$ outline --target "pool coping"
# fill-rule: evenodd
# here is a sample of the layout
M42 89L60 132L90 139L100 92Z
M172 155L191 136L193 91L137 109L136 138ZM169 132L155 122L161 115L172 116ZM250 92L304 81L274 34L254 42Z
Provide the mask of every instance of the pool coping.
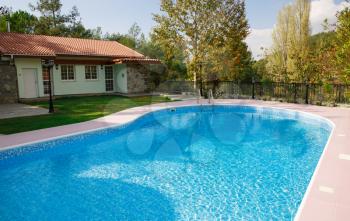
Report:
M220 105L236 105L262 107L292 110L319 116L333 123L333 129L329 139L316 168L298 211L294 220L349 220L350 214L350 172L350 138L350 109L338 107L337 108L306 105L285 103L266 101L229 99L223 100L215 100L215 104ZM195 100L182 101L165 103L160 103L127 109L104 117L85 122L21 133L9 135L0 136L0 151L6 150L29 144L70 136L122 125L131 122L148 113L158 110L185 106L208 105L207 100L200 100L199 103Z

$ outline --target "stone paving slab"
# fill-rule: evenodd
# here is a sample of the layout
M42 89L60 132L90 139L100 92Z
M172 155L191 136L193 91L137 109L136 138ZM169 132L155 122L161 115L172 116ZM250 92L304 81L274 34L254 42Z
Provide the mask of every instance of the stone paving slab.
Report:
M0 119L4 119L18 117L32 116L48 114L48 110L44 108L23 104L18 103L14 104L0 104Z

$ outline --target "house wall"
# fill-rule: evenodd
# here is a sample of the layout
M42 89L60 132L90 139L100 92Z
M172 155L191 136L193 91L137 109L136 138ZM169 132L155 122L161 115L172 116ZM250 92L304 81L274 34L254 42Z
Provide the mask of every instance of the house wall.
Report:
M19 98L32 98L34 97L29 97L25 94L24 87L25 82L24 81L23 73L23 69L36 69L37 94L39 98L44 96L44 92L42 80L42 70L41 59L39 58L15 58L15 64L17 71L18 86Z
M126 65L124 64L116 64L118 65L113 65L114 71L115 88L116 92L121 93L128 93L127 82L127 72Z
M97 65L97 80L85 80L85 65L74 65L75 79L73 80L61 80L61 65L59 65L57 70L55 66L53 69L54 89L54 95L67 95L97 93L106 93L105 86L105 79L104 68L102 71L100 65Z
M15 103L18 101L18 97L17 92L18 91L17 86L17 81L16 70L15 66L8 64L11 62L5 61L0 61L0 104L9 103Z
M150 74L150 70L149 65L139 64L128 64L126 69L127 71L127 89L128 93L139 93L148 92L150 91L149 78Z
M100 65L97 65L97 72L98 80L85 80L85 65L79 64L78 65L74 65L75 79L69 81L65 80L61 80L61 65L54 66L52 70L53 92L54 95L63 95L86 94L112 93L114 92L127 93L127 80L126 65L113 65L114 81L114 91L106 92L105 83L105 73L104 66L102 70ZM15 58L15 64L17 71L18 84L19 98L36 98L34 97L29 97L25 94L24 87L25 84L23 74L23 69L35 69L37 74L36 73L37 87L37 97L44 97L48 96L44 94L44 88L43 83L41 59L39 58Z
M133 64L119 64L113 65L114 83L114 91L106 92L105 83L105 76L104 67L102 70L100 65L97 65L97 70L98 80L85 80L85 65L80 64L74 65L75 80L61 80L61 64L59 65L52 68L53 94L56 95L63 95L86 94L93 94L117 92L122 93L139 93L148 92L151 90L151 86L149 78L150 74L150 70L149 65ZM45 97L43 83L41 60L40 58L16 58L15 63L17 70L19 98L32 98L27 96L24 91L24 86L23 69L29 68L36 70L37 86L37 97Z

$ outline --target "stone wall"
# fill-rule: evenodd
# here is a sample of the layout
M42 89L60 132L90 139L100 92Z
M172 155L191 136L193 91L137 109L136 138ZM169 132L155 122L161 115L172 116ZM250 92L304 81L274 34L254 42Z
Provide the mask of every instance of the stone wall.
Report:
M0 61L0 104L9 103L15 103L18 101L18 97L17 78L16 69L14 65L9 65L8 62Z
M127 90L129 94L150 92L151 91L150 72L149 65L137 64L128 64L127 67Z

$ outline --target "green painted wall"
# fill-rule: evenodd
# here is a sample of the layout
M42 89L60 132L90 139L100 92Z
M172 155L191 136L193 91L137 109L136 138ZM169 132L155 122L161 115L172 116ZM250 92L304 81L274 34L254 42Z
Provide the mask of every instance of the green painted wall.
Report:
M97 65L97 80L85 80L85 65L74 65L75 80L61 80L61 65L59 65L57 70L55 66L53 69L54 89L54 94L57 95L81 94L96 93L106 93L105 86L105 77L104 70L105 69L101 70L100 65Z
M53 67L53 87L54 95L67 95L82 94L105 93L112 93L110 92L106 92L105 87L105 80L104 67L102 70L100 65L97 65L97 70L98 80L85 80L85 65L74 65L75 75L75 80L67 81L61 79L61 65ZM42 76L41 58L15 58L15 64L17 69L17 73L19 90L19 98L32 98L25 95L24 89L23 70L24 68L35 69L37 74L37 97L45 97L44 92ZM121 65L113 65L114 81L114 92L127 93L127 74L125 65L119 64Z

